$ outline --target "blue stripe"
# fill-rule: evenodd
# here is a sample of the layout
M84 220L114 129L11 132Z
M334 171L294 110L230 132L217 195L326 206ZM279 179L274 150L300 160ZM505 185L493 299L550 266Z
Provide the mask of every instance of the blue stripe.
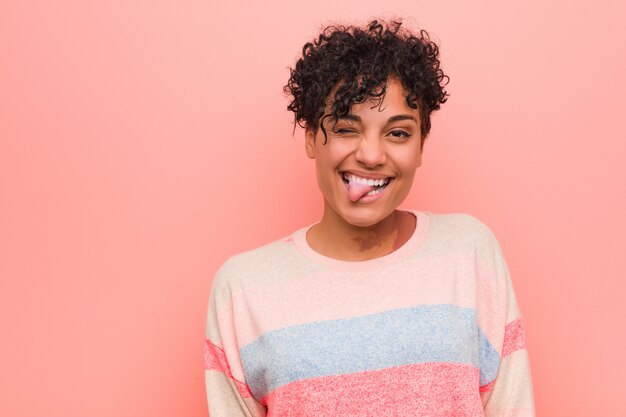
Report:
M308 378L351 373L390 367L431 362L447 362L473 365L480 370L480 386L495 379L499 363L499 355L478 327L474 309L444 304L440 305L426 305L392 310L360 317L314 322L270 331L240 350L247 383L256 397L261 398L279 386L295 381Z

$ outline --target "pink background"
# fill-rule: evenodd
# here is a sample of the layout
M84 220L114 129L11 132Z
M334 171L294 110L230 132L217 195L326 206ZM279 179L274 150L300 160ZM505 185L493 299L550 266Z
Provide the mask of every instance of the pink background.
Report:
M204 1L25 1L0 2L0 416L37 416L205 416L202 351L206 305L213 273L228 256L280 237L319 219L322 207L311 163L304 155L302 131L292 136L291 115L281 89L301 47L329 18L363 23L369 16L398 14L433 33L441 45L444 68L451 78L449 102L436 114L413 190L405 206L435 212L469 212L489 225L498 237L506 255L526 322L538 416L626 416L624 302L626 207L626 116L625 2L619 1L366 1L254 2L219 5Z

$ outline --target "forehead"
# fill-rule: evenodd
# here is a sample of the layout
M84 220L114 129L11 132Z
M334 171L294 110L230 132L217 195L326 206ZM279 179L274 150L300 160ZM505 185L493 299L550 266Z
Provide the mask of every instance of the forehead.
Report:
M419 112L418 108L413 108L408 105L407 100L407 92L400 81L395 78L389 78L386 83L385 90L383 94L378 97L369 97L366 101L352 104L349 111L350 114L374 113L382 113L381 116L387 117L393 113L402 113L411 114L419 116ZM329 113L335 100L335 94L343 83L338 83L333 89L326 99L326 113ZM383 92L374 90L374 93Z

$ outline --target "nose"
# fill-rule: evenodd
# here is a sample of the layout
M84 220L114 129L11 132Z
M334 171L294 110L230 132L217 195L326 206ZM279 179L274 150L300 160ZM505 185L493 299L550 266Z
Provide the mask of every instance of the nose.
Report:
M384 143L379 137L362 137L355 154L356 160L369 168L373 168L386 163L386 155Z

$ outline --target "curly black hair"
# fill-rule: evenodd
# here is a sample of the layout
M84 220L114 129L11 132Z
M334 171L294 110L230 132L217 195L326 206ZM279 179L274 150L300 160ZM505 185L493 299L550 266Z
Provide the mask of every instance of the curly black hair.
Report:
M406 99L408 106L414 109L419 108L421 119L421 137L423 142L431 129L430 114L446 101L449 94L443 89L449 80L440 67L438 47L424 29L415 34L401 27L402 21L383 22L374 20L364 27L328 25L313 42L306 43L302 50L302 56L290 70L290 77L283 91L293 98L287 109L294 112L294 122L303 127L316 131L320 126L326 139L326 132L320 119L328 117L335 121L348 114L353 104L384 98L388 79L393 76L400 81L407 94ZM330 114L324 115L327 99L334 89Z

